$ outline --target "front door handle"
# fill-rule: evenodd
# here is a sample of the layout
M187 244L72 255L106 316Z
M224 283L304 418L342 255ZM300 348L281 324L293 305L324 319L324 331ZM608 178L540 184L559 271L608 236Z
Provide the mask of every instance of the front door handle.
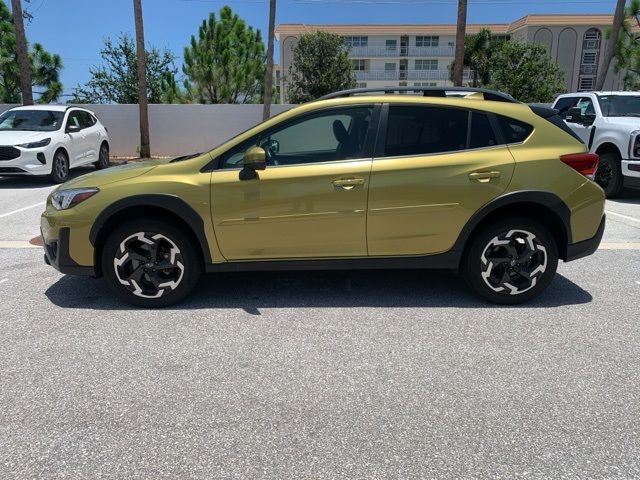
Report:
M365 181L363 178L349 178L347 179L338 179L333 181L333 185L341 188L345 190L352 190L355 186L359 186L364 185Z
M468 175L469 179L477 181L483 183L487 183L492 179L496 179L501 176L501 172L497 171L490 171L486 172L473 172Z

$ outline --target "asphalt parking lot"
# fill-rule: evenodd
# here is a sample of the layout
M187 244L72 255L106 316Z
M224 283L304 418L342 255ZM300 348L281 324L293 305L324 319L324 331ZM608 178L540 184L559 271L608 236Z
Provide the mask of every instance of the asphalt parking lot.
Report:
M185 304L165 310L135 310L119 303L98 280L64 276L43 264L41 249L28 244L39 232L39 214L51 186L44 181L0 178L0 332L0 478L427 478L431 477L640 478L640 191L629 191L619 200L607 202L608 223L602 247L593 257L562 265L552 286L532 304L510 308L490 306L472 296L459 278L448 272L399 271L230 274L209 275Z

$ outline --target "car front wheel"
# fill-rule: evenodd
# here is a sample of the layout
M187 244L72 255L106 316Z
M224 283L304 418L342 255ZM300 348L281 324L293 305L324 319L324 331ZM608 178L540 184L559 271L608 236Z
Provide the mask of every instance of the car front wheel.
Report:
M152 308L169 306L180 301L190 293L197 283L202 273L202 261L196 246L185 234L169 223L149 220L128 222L116 229L106 240L102 255L102 271L112 290L126 302L136 306Z
M537 222L524 218L513 218L491 224L482 230L472 241L462 260L462 273L467 283L473 291L491 302L501 304L516 304L525 302L537 296L548 286L556 272L558 260L558 250L554 238L546 228Z
M63 183L67 181L69 174L69 162L66 153L62 150L58 150L54 155L52 162L51 172L49 176L52 182L57 183Z

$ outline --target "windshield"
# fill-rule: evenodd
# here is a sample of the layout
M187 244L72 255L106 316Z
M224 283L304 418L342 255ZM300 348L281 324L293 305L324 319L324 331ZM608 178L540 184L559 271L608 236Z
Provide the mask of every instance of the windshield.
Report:
M0 117L0 131L14 130L15 131L54 131L60 129L64 116L64 112L58 111L32 110L11 110L3 113Z
M606 117L629 116L640 116L640 96L632 95L604 95L598 97L603 115Z

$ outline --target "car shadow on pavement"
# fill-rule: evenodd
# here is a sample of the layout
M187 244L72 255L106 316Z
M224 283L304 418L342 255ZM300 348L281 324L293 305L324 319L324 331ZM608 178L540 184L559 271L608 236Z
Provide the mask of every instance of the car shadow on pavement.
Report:
M342 308L379 307L383 308L428 307L483 308L496 307L476 297L469 291L461 278L450 271L418 270L355 271L219 273L206 275L192 294L183 302L168 309L239 309L259 316L261 308ZM70 276L64 276L44 292L51 302L59 307L119 310L136 308L125 304L112 294L104 281ZM588 292L558 273L551 285L541 296L526 304L508 308L544 308L589 303L593 298Z
M0 189L32 189L52 187L57 185L51 181L48 176L0 176ZM82 175L96 171L93 166L75 168L69 172L69 180L73 179Z

